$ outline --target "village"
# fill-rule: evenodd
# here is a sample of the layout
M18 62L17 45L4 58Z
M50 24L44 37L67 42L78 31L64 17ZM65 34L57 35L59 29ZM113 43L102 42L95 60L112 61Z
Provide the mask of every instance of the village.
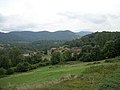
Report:
M77 55L80 54L81 50L79 47L75 47L69 48L65 46L62 47L56 48L50 48L49 50L35 51L30 51L27 53L25 53L22 55L26 57L29 56L39 55L44 56L51 56L54 52L58 52L63 53L67 51L68 51L72 52L72 56L73 56L75 52Z

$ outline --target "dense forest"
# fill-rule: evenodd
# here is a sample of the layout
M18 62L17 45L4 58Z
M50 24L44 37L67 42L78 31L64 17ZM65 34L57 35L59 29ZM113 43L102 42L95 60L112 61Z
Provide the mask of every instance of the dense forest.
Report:
M64 45L68 45L68 47L79 47L81 48L81 52L79 56L79 59L82 61L90 61L99 60L107 58L113 58L120 55L120 32L107 32L103 31L105 32L98 32L84 36L80 39L78 39L64 43L66 44Z
M38 40L40 41L36 41L29 43L9 43L10 46L8 47L16 47L22 51L22 52L33 51L37 51L44 50L52 48L55 48L60 46L64 44L66 41L62 40ZM5 43L4 45L6 45Z

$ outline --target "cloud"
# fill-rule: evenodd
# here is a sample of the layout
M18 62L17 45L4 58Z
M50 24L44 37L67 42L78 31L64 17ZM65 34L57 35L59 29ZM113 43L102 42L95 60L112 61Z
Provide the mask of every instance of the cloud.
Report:
M0 23L2 23L6 21L6 17L4 17L0 12Z
M104 15L99 15L87 14L88 15L83 15L82 17L83 21L95 24L101 24L106 22L107 21L107 17Z
M79 20L83 22L90 23L99 24L103 23L107 21L107 16L106 15L92 14L86 14L76 13L72 12L74 13L70 12L65 12L67 13L59 13L57 14L65 17L66 17L70 19L75 19Z
M11 15L5 16L1 14L0 15L0 31L4 32L17 31L40 31L47 30L51 31L64 30L71 30L77 32L83 30L97 31L107 30L116 31L116 30L119 31L120 29L120 15L118 14L94 14L88 13L82 14L78 12L66 12L64 13L57 13L57 14L59 18L59 19L55 21L51 21L47 23L41 23L32 21L29 17L28 19L20 15Z
M79 31L85 29L91 29L92 31L109 29L110 30L116 29L120 30L120 0L68 0L70 1L66 0L0 0L0 29L1 31L5 31L22 30L40 31L42 30L55 31L59 30L68 29L74 31Z
M26 31L33 30L38 27L38 24L28 21L24 19L20 16L19 15L15 15L3 16L1 13L0 16L0 31L4 32L15 31Z
M70 20L74 20L72 21L78 20L83 24L85 24L87 28L91 27L95 30L99 30L97 31L102 30L100 31L105 30L109 30L116 31L114 30L120 31L120 14L118 13L116 14L112 13L114 14L110 14L104 13L106 14L101 14L95 13L97 14L89 13L84 13L84 14L77 12L66 12L64 13L58 13L58 15L63 16L65 18L69 19Z

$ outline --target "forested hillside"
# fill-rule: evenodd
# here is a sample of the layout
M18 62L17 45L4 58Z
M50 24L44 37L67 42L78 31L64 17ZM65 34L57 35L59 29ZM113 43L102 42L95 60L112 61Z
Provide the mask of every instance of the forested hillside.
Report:
M77 47L81 48L81 52L79 56L78 54L79 59L82 61L91 61L100 60L108 58L113 58L120 55L120 32L95 32L97 33L90 34L85 36L80 39L72 40L74 41L66 42L65 45L67 45L69 47Z
M42 40L64 40L69 41L77 38L80 36L75 35L77 34L68 30L65 31L61 31L51 32L46 31L36 32L25 31L17 32L13 31L15 32L4 33L0 33L0 42L7 43L11 43L15 42L20 43L25 43L37 41Z
M98 32L87 35L82 37L82 38L70 41L65 43L67 45L70 47L82 47L84 45L92 45L93 46L98 45L102 47L103 46L104 46L107 41L113 40L113 41L120 38L120 32L107 32L103 31L105 32Z

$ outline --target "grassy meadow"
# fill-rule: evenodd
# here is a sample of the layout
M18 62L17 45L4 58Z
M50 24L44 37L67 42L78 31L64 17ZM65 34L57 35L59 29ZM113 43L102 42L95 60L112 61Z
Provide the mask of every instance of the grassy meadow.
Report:
M109 59L104 61L92 62L82 63L78 62L74 64L60 65L50 66L42 67L38 69L23 73L17 73L13 75L8 76L3 78L0 78L0 89L7 90L119 90L120 84L120 57L118 57L114 59Z

